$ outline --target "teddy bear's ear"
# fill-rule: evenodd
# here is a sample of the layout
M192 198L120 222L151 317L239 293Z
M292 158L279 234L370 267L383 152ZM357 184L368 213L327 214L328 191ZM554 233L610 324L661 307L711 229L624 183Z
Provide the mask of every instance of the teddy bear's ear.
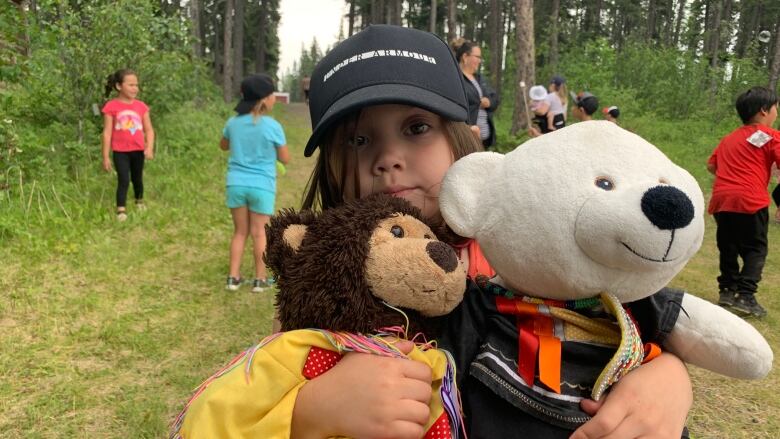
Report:
M301 245L307 229L308 225L314 222L316 218L316 214L309 210L297 212L291 209L284 209L274 216L266 227L267 248L265 254L265 261L269 268L275 272L278 276L283 276L285 269L285 264L297 251Z
M308 227L308 226L301 224L290 224L283 232L282 237L285 244L289 246L292 250L297 251L299 248L302 242Z
M481 202L490 196L491 191L502 189L500 188L490 187L490 180L489 176L494 175L504 158L502 154L491 152L480 152L470 154L456 161L446 173L439 196L440 209L443 217L448 226L460 236L471 238L475 237L480 226L484 223L485 213L481 208Z

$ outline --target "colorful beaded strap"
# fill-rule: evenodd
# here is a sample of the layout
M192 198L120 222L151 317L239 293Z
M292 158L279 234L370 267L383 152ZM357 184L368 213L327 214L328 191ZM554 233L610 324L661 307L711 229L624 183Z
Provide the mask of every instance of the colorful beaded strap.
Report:
M496 295L496 305L499 313L517 315L518 339L518 372L528 385L533 385L538 360L538 369L539 381L555 392L560 393L561 341L554 333L554 319L572 323L619 345L617 350L600 374L593 387L591 395L594 400L598 401L607 389L630 371L641 364L644 354L644 347L637 328L633 320L617 298L613 294L602 293L597 297L563 301L538 298L516 294L500 286L489 282L487 278L481 277L476 280L481 289ZM619 335L612 324L585 316L575 311L594 308L602 306L615 317L620 331Z

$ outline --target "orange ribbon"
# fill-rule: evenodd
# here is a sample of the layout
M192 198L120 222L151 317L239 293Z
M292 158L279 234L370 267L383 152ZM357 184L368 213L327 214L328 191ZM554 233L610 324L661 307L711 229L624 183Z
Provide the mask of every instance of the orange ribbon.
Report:
M560 394L561 344L561 340L554 335L554 322L552 317L541 313L538 305L530 303L517 299L510 299L498 296L496 300L496 305L499 312L517 316L518 342L518 373L529 386L533 386L536 373L537 358L539 367L539 381L555 392Z

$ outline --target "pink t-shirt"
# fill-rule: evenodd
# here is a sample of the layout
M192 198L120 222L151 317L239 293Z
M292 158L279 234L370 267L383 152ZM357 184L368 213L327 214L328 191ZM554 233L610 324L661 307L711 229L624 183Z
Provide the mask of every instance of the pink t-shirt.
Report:
M112 117L113 121L113 129L111 139L111 146L113 151L120 152L126 152L144 150L144 140L143 117L149 110L146 104L139 100L134 100L130 103L126 103L117 99L113 99L106 103L102 110L103 113Z

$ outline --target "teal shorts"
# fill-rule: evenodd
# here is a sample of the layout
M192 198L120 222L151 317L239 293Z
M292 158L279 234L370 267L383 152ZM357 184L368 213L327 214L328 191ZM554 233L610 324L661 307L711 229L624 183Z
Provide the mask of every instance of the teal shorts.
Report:
M227 186L226 195L226 204L229 209L238 208L247 206L251 212L266 215L273 215L275 202L275 193L270 191L252 187L240 186Z

